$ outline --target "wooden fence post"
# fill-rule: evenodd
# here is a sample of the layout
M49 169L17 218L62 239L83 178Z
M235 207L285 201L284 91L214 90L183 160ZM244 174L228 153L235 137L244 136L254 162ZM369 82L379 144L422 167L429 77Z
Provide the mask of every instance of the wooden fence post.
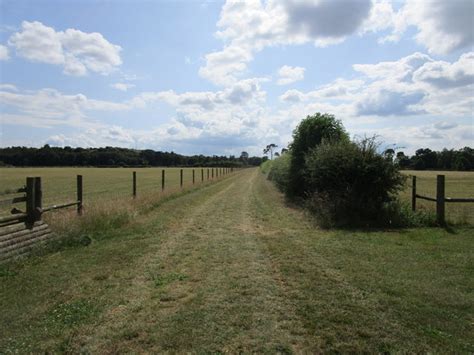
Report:
M161 183L162 191L164 191L165 187L165 169L162 169L162 179Z
M183 186L183 169L180 169L180 185L182 189Z
M445 223L445 176L443 175L437 175L437 186L436 203L437 221L440 225L444 225Z
M77 213L78 215L82 215L83 211L83 179L82 175L77 175L77 199L78 203L77 208Z
M34 192L35 196L34 197L34 208L35 220L41 220L41 216L42 212L41 213L42 207L42 194L41 177L35 177Z
M204 171L202 167L201 169L201 180L203 183L204 179Z
M207 180L209 180L209 168L207 168Z
M416 209L416 176L412 176L412 211L415 211Z
M26 210L27 218L26 216L27 223L31 224L35 222L35 178L33 177L27 177L26 180Z
M193 169L192 172L192 182L194 186L195 183L195 169Z
M214 176L214 168L211 168L211 177L213 180Z
M132 175L133 177L133 181L132 188L133 198L136 198L137 193L136 188L136 171L133 171Z

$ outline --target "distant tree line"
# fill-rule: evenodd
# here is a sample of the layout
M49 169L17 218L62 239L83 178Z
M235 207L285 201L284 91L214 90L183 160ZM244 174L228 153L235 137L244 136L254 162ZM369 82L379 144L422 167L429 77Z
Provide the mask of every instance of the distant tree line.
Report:
M452 150L445 149L441 151L433 151L427 148L418 149L413 156L406 156L402 151L395 153L394 149L388 149L384 152L386 156L393 157L401 169L428 170L446 170L469 171L474 170L474 149L469 147L465 147L458 150Z
M188 167L192 166L227 167L257 166L267 159L266 157L250 157L247 152L242 152L241 157L229 156L209 156L199 155L187 156L171 152L166 152L150 150L139 150L114 147L92 148L52 147L46 145L40 148L17 147L0 148L0 165L15 166L90 166L105 167L148 166L164 166L168 167L177 166L183 166Z

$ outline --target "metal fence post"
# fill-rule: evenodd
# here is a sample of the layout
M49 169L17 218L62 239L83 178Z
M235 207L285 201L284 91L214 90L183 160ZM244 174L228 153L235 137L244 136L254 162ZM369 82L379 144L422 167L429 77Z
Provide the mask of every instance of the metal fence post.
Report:
M194 186L195 183L195 169L193 169L192 172L192 182Z
M183 169L180 169L180 185L182 189L183 186Z

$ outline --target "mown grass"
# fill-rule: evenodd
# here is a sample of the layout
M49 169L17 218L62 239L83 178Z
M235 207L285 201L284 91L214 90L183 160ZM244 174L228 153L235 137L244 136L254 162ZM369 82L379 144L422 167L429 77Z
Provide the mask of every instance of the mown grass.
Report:
M417 171L407 170L402 172L409 176L405 190L401 194L401 198L407 203L411 203L411 175L417 176L417 194L435 198L436 196L436 177L438 174L445 175L445 192L447 197L466 198L474 198L474 172L440 171ZM474 203L446 203L446 217L448 222L452 224L467 224L474 225ZM417 199L417 208L423 210L436 212L436 203L419 199Z
M283 197L260 171L248 169L222 181L161 202L119 228L109 228L95 235L90 244L71 247L0 267L0 348L2 352L135 353L239 353L403 352L414 353L473 353L474 349L472 338L474 315L474 266L472 228L458 227L453 229L427 228L396 230L320 230L304 211L287 206Z

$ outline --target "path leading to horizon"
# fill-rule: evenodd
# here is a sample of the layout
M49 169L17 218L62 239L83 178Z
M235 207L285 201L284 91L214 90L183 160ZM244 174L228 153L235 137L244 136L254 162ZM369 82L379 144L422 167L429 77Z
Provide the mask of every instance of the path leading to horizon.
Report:
M393 303L398 297L389 298L363 277L377 278L377 268L371 269L363 262L357 263L357 257L378 257L363 250L351 260L354 246L338 234L319 230L300 210L287 207L282 197L257 169L247 169L219 182L166 202L128 226L86 247L67 250L38 258L35 265L26 265L28 272L5 280L0 307L8 309L1 324L0 348L39 351L60 351L101 353L158 352L263 352L276 353L336 351L364 351L375 352L408 348L415 351L448 347L442 340L433 341L410 317L409 310L402 311L406 305ZM11 304L12 293L19 290L32 293ZM348 253L348 258L337 258L340 252ZM360 267L360 276L350 270ZM462 350L463 339L455 339ZM384 272L391 277L389 265ZM23 329L26 322L30 329Z

